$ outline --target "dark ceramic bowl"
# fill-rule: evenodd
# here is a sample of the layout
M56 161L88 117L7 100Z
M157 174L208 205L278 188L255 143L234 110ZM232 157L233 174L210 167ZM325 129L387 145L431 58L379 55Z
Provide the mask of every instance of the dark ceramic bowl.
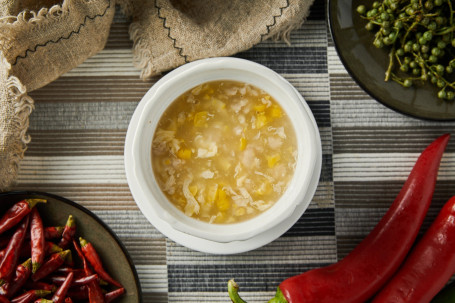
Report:
M77 229L77 236L83 237L94 245L102 260L105 268L112 277L120 282L125 287L126 292L122 297L115 300L116 303L137 303L142 302L141 290L139 280L134 266L125 248L111 229L94 214L85 208L76 203L61 197L47 193L35 192L12 192L0 193L0 215L3 215L7 209L15 203L26 198L40 198L48 200L46 204L38 204L37 206L45 226L64 226L70 213L76 219Z
M455 103L441 100L437 98L437 89L429 84L411 88L405 88L393 81L384 82L384 76L388 63L388 49L376 49L373 44L374 34L365 29L366 20L361 19L356 10L357 5L364 4L369 8L372 2L367 0L329 0L328 12L330 27L335 46L343 64L354 80L372 97L386 106L401 113L418 118L430 120L445 121L455 121Z

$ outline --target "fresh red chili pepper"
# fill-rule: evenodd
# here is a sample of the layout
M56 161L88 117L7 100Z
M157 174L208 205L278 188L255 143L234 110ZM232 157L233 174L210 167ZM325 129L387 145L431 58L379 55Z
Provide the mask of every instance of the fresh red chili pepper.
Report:
M17 229L12 236L6 250L5 254L0 263L0 279L3 280L10 276L17 264L18 259L20 251L20 249L25 238L25 236L29 223L29 216L25 216L25 217L22 221Z
M96 273L100 276L100 278L113 285L120 288L123 287L120 283L115 280L107 273L103 267L102 261L101 260L93 245L81 237L79 239L82 251L87 259L94 269Z
M49 292L51 291L41 290L30 290L26 292L17 297L11 300L11 303L28 303L34 301L38 299L46 296L51 293Z
M74 274L73 272L70 272L65 279L61 285L58 289L54 294L52 298L52 301L55 303L59 303L63 302L65 298L69 288L73 282Z
M393 302L397 303L404 302L420 303L429 302L444 286L455 272L455 197L452 197L444 206L437 217L407 258L405 262L400 269L385 286L373 301L374 303L389 302Z
M44 228L42 220L36 207L31 212L30 232L31 236L31 249L32 269L32 273L36 272L42 264L45 256L45 245Z
M308 303L313 302L323 303L364 302L378 291L396 271L409 251L416 237L431 202L437 177L440 161L450 136L446 134L438 138L433 142L422 152L403 187L387 212L376 226L364 240L349 254L339 262L325 267L311 270L299 275L286 279L279 285L276 296L270 302ZM231 287L233 296L237 291L235 287ZM245 302L239 298L236 302Z
M16 272L14 278L10 281L5 283L1 288L1 295L3 295L9 298L15 295L17 291L19 291L24 285L31 274L31 259L29 259L23 263L18 265L16 269Z
M46 203L46 200L42 199L26 199L16 203L10 208L7 211L0 220L0 234L8 230L19 223L27 214L31 212L31 211L37 203Z
M106 303L110 303L111 302L125 293L125 289L122 287L123 288L119 288L105 294L105 297Z
M49 240L61 238L63 233L64 227L62 226L55 226L51 227L45 227L44 230L44 235L46 240Z
M52 254L48 260L40 267L36 273L32 274L32 279L33 281L37 281L47 276L61 266L65 261L66 256L70 253L69 249L64 251Z
M10 303L9 299L2 295L0 295L0 303Z
M90 303L104 303L105 301L104 295L102 290L98 282L97 281L93 281L88 284L87 285L87 293ZM92 271L88 265L88 263L84 254L81 248L77 242L73 239L73 245L78 255L82 261L84 270L87 276L92 275Z
M76 232L76 222L73 217L72 215L69 215L63 231L61 240L59 244L59 246L65 249L71 242Z
M93 275L86 276L75 279L73 279L72 283L72 287L73 285L75 286L84 285L89 283L93 281L98 281L98 279L99 279L97 274L93 274ZM66 277L58 276L54 276L50 278L51 282L58 285L62 284L65 281ZM70 272L73 274L74 276L74 272Z

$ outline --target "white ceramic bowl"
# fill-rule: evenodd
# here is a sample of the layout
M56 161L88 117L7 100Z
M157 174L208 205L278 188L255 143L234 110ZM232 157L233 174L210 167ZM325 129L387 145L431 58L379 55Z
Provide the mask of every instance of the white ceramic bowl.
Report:
M144 215L159 231L176 242L197 250L217 253L233 253L255 248L272 241L291 227L307 208L317 187L321 168L321 144L318 129L311 111L302 97L292 85L275 72L259 64L236 58L212 58L192 62L174 70L163 77L146 93L134 113L129 126L125 143L125 167L127 179L134 199ZM232 80L249 83L269 93L284 109L293 124L297 138L298 157L294 175L283 195L271 208L254 218L240 223L226 224L209 224L189 217L172 205L160 189L154 175L151 162L151 150L154 133L160 118L169 105L184 92L202 83L216 80ZM208 243L215 248L209 249L200 246ZM242 242L247 243L246 248L239 247ZM254 241L255 237L263 238L260 242ZM279 232L270 232L279 226ZM269 232L273 237L263 236ZM231 247L230 251L222 248Z

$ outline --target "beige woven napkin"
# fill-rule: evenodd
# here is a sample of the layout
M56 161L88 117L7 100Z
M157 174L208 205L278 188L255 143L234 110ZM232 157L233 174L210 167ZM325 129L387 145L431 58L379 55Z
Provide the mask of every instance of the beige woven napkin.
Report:
M0 0L0 191L6 190L12 186L17 177L20 161L23 157L30 138L27 134L29 116L33 109L33 100L26 94L51 82L64 73L81 64L84 60L102 50L106 42L117 4L121 6L125 14L131 17L130 36L134 43L133 49L135 65L143 70L141 75L144 79L179 66L188 62L207 57L228 56L247 49L264 40L273 37L280 37L286 40L290 31L300 26L307 15L313 0L211 0L62 0Z

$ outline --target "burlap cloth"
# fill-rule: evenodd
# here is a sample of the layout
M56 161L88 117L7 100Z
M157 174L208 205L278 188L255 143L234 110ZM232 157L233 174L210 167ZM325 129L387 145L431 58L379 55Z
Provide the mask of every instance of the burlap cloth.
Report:
M21 160L24 156L27 144L31 140L27 133L30 112L34 109L33 101L26 93L46 85L104 48L116 8L120 7L127 16L131 17L130 36L134 43L133 49L135 65L142 69L141 77L145 79L189 62L206 57L229 56L249 48L266 39L278 37L286 40L290 31L300 26L305 19L313 0L153 0L0 0L0 192L9 189L15 182Z

